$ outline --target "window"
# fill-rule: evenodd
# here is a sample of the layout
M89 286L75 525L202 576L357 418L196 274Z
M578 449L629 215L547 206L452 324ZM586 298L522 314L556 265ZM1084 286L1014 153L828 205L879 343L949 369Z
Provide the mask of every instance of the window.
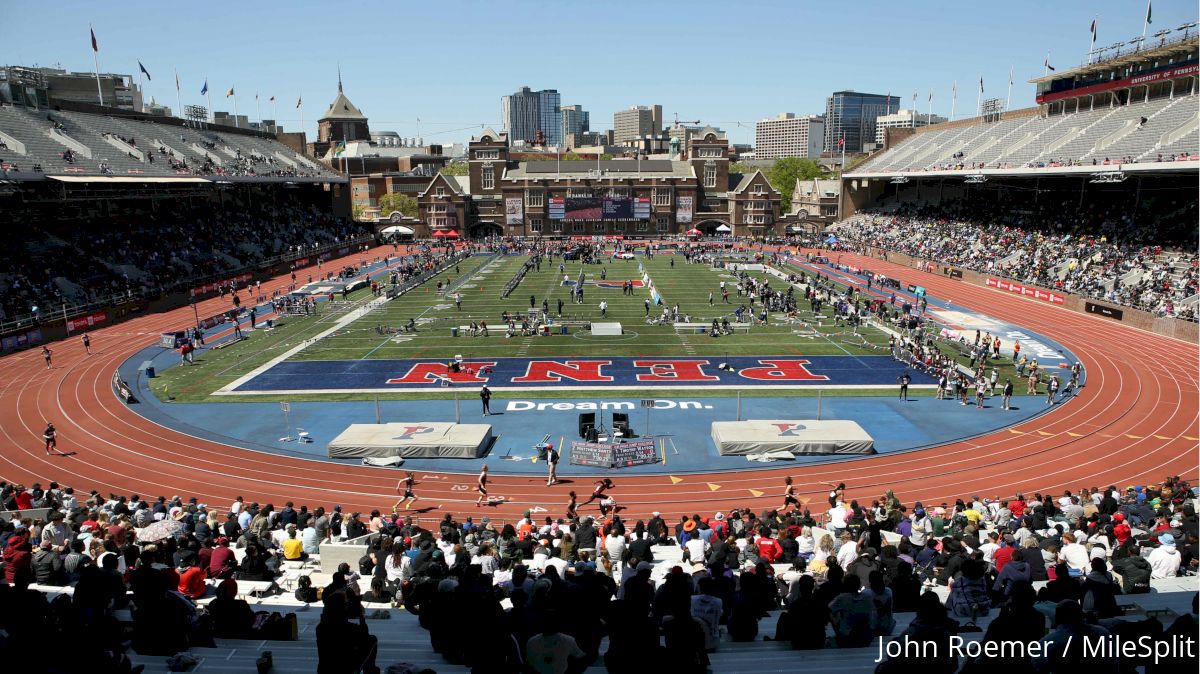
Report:
M445 188L441 186L435 187L435 197L442 197L446 196L445 192Z
M626 187L613 187L608 190L607 195L610 198L630 198L631 194L630 188Z
M552 221L552 231L556 233L561 233L563 230L563 223L560 221Z
M699 148L697 152L697 157L708 158L718 158L722 156L721 148Z
M747 201L746 204L746 210L761 211L767 209L767 202L763 201Z
M529 228L531 232L539 234L542 232L542 219L539 218L535 219L531 219L530 222Z
M584 223L580 222L572 222L572 233L584 233Z
M499 150L478 150L476 153L476 159L494 160L499 159Z
M667 217L658 217L656 220L656 230L661 233L661 232L665 232L668 230L669 220Z
M636 225L636 232L644 232L648 231L648 222L644 221L638 221Z
M755 184L753 188L752 193L756 195L761 195L766 194L766 188L761 184Z
M653 206L670 206L672 202L672 189L668 187L669 188L654 188L653 193Z
M587 187L570 187L568 191L567 197L574 198L588 198L592 197L592 190Z
M615 233L624 233L626 228L626 223L622 222L613 222L612 225L612 231Z
M601 233L605 231L605 223L598 221L593 223L593 231L597 233Z
M494 169L490 164L483 166L481 175L482 189L485 190L491 190L495 189L495 176Z
M527 207L540 207L544 206L545 192L540 190L526 190L525 195L525 199Z
M717 180L717 170L715 164L710 162L704 166L703 183L704 188L715 188Z

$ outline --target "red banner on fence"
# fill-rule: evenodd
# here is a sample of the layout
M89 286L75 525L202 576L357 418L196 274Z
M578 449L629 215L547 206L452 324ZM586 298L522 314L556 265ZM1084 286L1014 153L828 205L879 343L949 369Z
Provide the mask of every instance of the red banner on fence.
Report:
M190 294L194 296L216 291L221 288L227 286L231 283L240 284L252 279L253 275L249 273L245 273L238 276L220 281L210 283L195 287L190 290Z
M65 324L69 332L93 327L107 321L107 314L104 312L97 312L89 315L68 319Z
M1063 304L1065 299L1064 296L1037 288L1001 279L988 278L986 281L986 286L993 287L1013 293L1056 304Z

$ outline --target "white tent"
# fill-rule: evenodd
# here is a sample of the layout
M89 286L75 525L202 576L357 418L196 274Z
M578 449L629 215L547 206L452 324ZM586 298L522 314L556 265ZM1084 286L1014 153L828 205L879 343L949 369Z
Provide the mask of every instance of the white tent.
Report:
M716 232L729 232L732 230L728 225L722 224L715 229Z
M385 236L398 235L414 235L414 230L407 226L393 225L395 226L390 226L381 230L380 234Z

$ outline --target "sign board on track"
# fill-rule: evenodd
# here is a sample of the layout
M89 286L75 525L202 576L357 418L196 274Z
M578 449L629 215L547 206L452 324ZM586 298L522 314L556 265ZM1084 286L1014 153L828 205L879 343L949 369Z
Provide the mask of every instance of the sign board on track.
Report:
M570 446L571 451L570 464L605 468L626 467L655 463L659 460L656 440L636 440L618 443L598 443L572 442Z

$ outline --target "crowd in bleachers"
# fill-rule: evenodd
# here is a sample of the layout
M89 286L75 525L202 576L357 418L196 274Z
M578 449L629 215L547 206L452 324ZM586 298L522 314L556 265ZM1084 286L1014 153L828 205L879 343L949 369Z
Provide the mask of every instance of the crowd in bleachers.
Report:
M0 319L33 313L60 310L64 303L81 304L184 287L193 282L252 267L271 257L344 241L370 232L360 224L332 217L298 199L283 204L229 194L223 208L205 200L161 200L142 208L132 207L119 217L74 210L78 206L37 204L9 210L10 239L0 251Z
M555 671L600 661L613 673L670 668L699 673L722 641L779 640L796 649L863 647L895 631L900 614L916 613L902 634L921 641L969 630L964 624L998 613L983 639L1058 643L1073 630L1129 635L1147 624L1121 622L1117 594L1150 592L1150 581L1197 572L1197 522L1193 489L1176 477L1161 484L1000 498L962 498L953 503L904 503L889 490L871 503L846 500L843 484L830 491L827 503L802 505L788 486L780 508L741 508L667 521L656 512L647 519L627 520L607 495L597 518L586 516L573 497L564 514L505 523L448 514L431 527L397 514L254 503L239 497L230 505L208 505L196 499L85 494L57 484L27 486L0 482L0 501L6 510L48 509L49 516L0 522L4 586L0 588L0 658L20 672L65 638L86 648L56 654L61 671L121 671L121 620L133 621L132 646L140 654L169 655L222 638L295 639L294 624L282 615L253 612L236 585L277 582L285 566L320 559L322 548L338 540L367 538L367 551L355 568L343 562L322 587L299 581L295 598L324 606L316 637L321 671L376 671L372 638L362 620L369 605L403 605L429 632L432 649L448 661L491 672ZM1196 631L1194 609L1166 632ZM775 624L761 624L765 615L782 610ZM946 601L930 589L949 587Z
M1164 315L1195 321L1198 286L1197 254L1194 243L1196 214L1195 204L1181 206L1179 222L1190 222L1190 231L1144 224L1141 214L1085 204L1043 204L1031 212L998 215L1005 212L982 203L951 202L936 206L907 204L888 211L862 212L835 226L842 246L881 248L1065 292L1091 297ZM1173 243L1180 248L1164 248Z

